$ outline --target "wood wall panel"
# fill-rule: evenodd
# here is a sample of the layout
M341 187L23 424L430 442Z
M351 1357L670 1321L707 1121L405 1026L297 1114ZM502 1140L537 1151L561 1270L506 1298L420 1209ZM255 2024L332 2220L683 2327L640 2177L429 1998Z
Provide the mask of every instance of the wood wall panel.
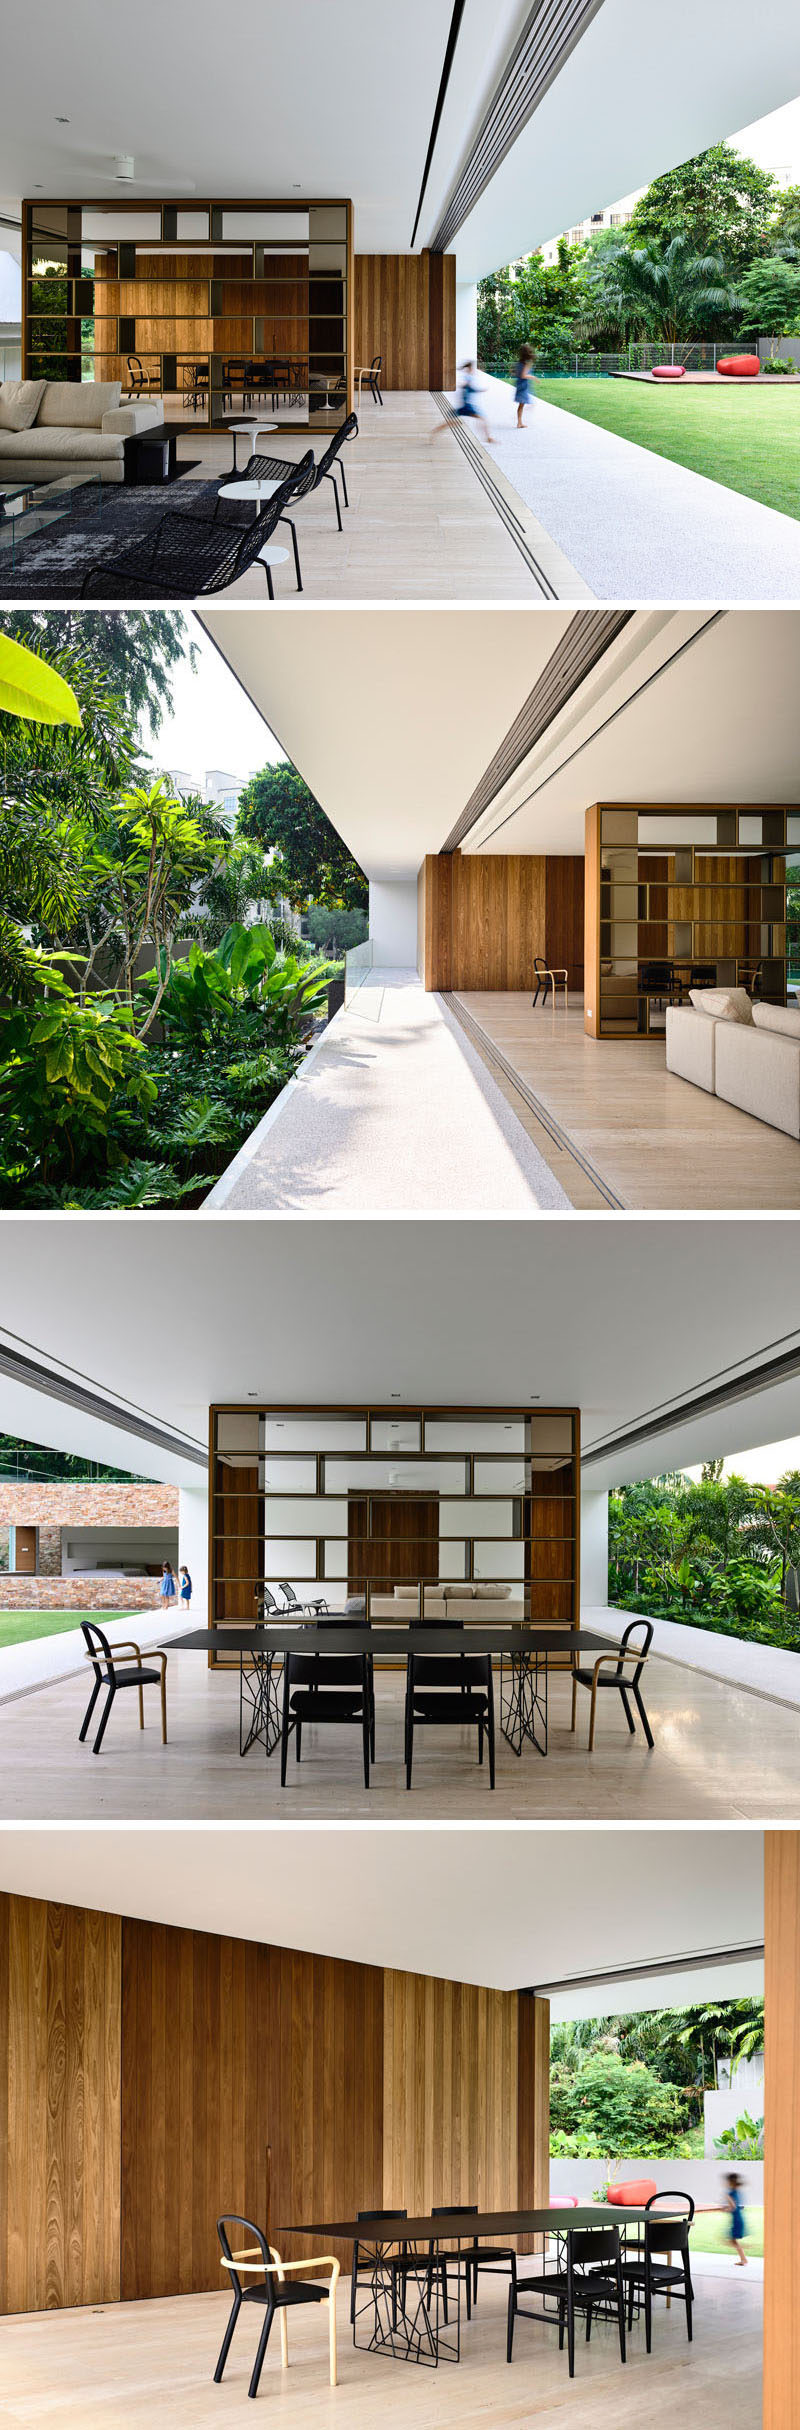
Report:
M531 1994L521 1993L518 1999L518 2066L517 2089L518 2201L520 2208L544 2205L549 2199L550 2163L550 2001ZM544 2248L544 2239L533 2236L518 2239L521 2252Z
M534 955L569 969L571 987L582 987L584 967L584 865L582 856L463 856L458 853L426 857L418 877L420 971L428 991L531 990Z
M497 2208L518 2202L518 1995L393 1971L384 1977L384 2082L383 2204L403 2206L413 2213L442 2202L478 2202L482 2207Z
M0 2093L0 2312L25 2311L112 2300L119 2295L121 2082L120 2075L120 1920L72 1908L0 1894Z
M215 2219L226 2208L254 2217L294 2257L319 2245L286 2233L293 2222L349 2215L359 2208L464 2200L497 2207L546 2198L548 2175L548 2004L520 1996L143 1922L0 1896L0 2308L3 2312L205 2291L221 2285Z
M764 2373L763 2430L783 2430L800 2419L800 2294L795 2259L798 2216L800 2212L800 1831L772 1831L765 1833L765 2250L769 2261L765 2275Z
M221 2283L215 2219L226 2208L269 2223L271 2236L295 2254L314 2248L282 2233L292 2222L380 2202L382 2175L382 2092L383 1978L379 1969L127 1920L123 1932L123 2176L122 2295L129 2298L214 2289Z
M381 387L390 390L421 390L454 386L455 380L455 255L432 256L425 250L419 255L380 256L356 254L354 268L354 337L356 366L369 364L377 353L382 357Z

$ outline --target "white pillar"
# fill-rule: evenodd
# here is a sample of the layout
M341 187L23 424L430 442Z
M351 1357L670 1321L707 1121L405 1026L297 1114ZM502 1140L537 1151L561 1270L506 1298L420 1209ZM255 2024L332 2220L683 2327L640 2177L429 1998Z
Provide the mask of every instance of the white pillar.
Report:
M457 281L455 293L456 303L455 319L456 357L457 366L464 362L477 359L477 285Z
M209 1615L208 1534L208 1486L204 1484L179 1488L179 1564L187 1567L191 1576L193 1589L190 1624L205 1625Z
M398 968L415 971L417 967L417 879L369 882L369 931L373 947L373 965L377 968Z
M581 1610L608 1606L608 1494L581 1487Z

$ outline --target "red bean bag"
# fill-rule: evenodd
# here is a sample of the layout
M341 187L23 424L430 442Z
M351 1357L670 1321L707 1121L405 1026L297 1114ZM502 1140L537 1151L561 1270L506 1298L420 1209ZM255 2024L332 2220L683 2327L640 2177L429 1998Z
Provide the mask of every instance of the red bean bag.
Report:
M671 381L685 378L685 366L681 365L675 366L654 366L652 376L656 379Z
M738 357L725 358L717 362L716 369L719 374L735 377L756 377L759 373L761 367L759 357L750 355L743 355Z
M642 2207L658 2192L656 2182L651 2180L640 2180L618 2185L608 2185L606 2189L606 2198L611 2205Z

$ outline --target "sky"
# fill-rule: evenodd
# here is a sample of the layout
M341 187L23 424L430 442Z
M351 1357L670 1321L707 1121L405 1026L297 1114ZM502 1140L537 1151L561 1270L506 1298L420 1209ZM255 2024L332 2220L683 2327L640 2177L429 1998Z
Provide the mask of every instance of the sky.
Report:
M243 778L266 763L284 757L269 730L215 647L192 614L187 619L198 652L196 672L192 673L187 656L173 676L172 712L165 716L158 739L154 741L145 722L141 730L144 749L151 754L157 767L181 768L200 779L207 768L220 768Z
M725 1477L736 1474L748 1481L769 1486L776 1483L787 1472L800 1470L800 1438L789 1438L778 1443L760 1447L725 1460L723 1473ZM688 1469L685 1474L698 1480L702 1471L697 1467Z

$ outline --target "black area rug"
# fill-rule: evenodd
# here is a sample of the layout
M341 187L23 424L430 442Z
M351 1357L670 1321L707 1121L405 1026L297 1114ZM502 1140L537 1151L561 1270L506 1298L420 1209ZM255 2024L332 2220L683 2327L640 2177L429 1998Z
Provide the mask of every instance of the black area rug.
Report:
M97 485L73 493L68 513L54 516L25 539L25 516L16 520L15 564L12 570L10 547L0 547L0 600L76 600L87 572L106 560L113 567L121 551L132 542L141 542L166 513L211 515L217 498L220 481L187 481L176 495L176 484L105 485L100 499ZM252 509L233 501L220 510L231 524L246 523Z

